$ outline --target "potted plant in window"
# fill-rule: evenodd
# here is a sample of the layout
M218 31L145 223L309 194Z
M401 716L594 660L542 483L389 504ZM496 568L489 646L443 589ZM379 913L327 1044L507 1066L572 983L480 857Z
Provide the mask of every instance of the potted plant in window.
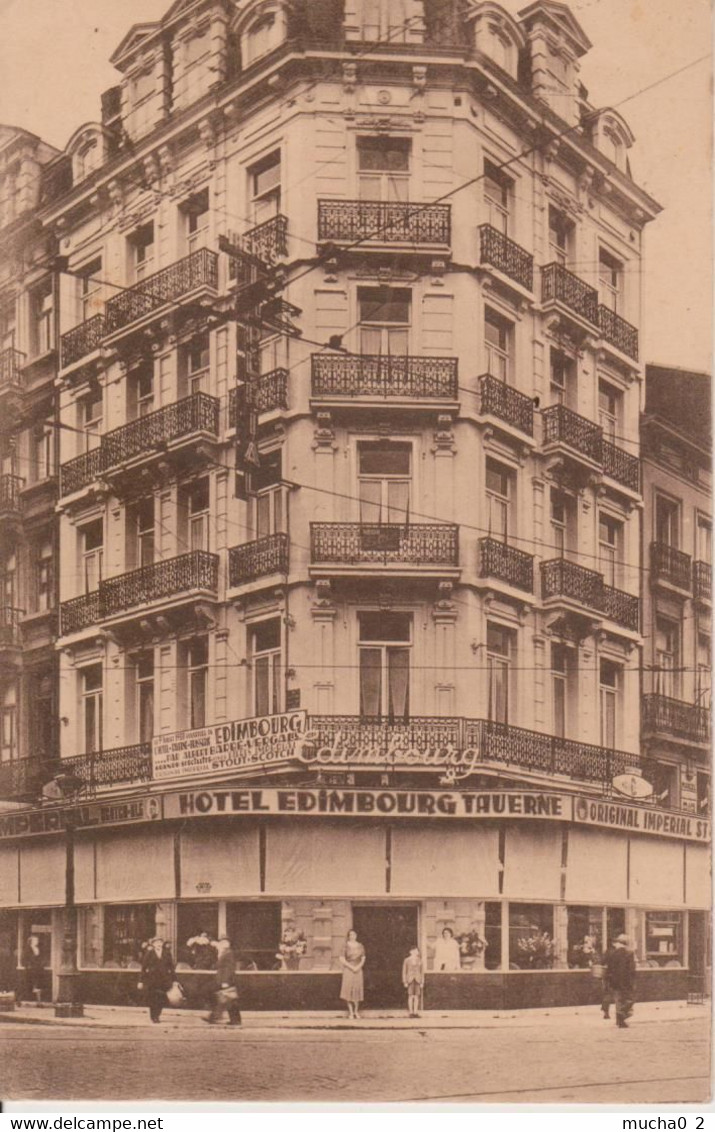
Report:
M469 930L460 934L457 938L457 942L459 946L461 962L463 968L471 969L475 966L475 962L478 956L482 955L488 945L486 940L484 940L473 925Z
M518 966L523 969L547 969L552 967L555 951L555 943L548 933L539 931L538 927L532 927L532 933L527 937L522 937L517 940L517 946Z
M284 970L298 970L300 965L300 958L307 953L307 942L304 934L297 931L293 925L286 925L283 932L279 950L276 956L280 961Z

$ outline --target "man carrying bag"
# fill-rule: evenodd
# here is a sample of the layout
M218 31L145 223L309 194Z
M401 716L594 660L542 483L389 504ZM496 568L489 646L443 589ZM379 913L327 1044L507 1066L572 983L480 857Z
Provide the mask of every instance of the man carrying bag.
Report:
M215 943L218 955L213 1007L210 1015L202 1020L210 1024L217 1024L221 1022L225 1011L229 1012L229 1025L240 1026L242 1022L236 985L236 958L229 941L227 937L223 937Z
M616 1023L618 1028L628 1028L626 1019L633 1013L636 968L634 955L628 948L628 938L624 933L615 938L614 946L607 954L605 962L606 970L606 979L615 999L616 1011Z

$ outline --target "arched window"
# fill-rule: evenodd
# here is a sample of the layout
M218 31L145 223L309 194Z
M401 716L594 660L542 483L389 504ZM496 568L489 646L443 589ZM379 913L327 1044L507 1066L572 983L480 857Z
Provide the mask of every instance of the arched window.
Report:
M288 8L278 0L264 0L249 12L245 13L236 28L239 37L242 68L246 68L278 47L285 41L288 35Z

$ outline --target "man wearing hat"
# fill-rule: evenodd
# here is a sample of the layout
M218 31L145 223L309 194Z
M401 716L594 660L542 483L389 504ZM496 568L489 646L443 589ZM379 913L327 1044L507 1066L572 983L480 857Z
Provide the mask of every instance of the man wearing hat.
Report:
M605 958L606 976L607 984L614 996L616 1009L616 1023L618 1028L628 1028L626 1020L633 1012L634 989L636 968L633 952L628 948L629 940L625 934L620 934L615 939L613 948L609 949Z
M224 1011L228 1012L230 1026L241 1026L241 1016L236 985L236 958L229 939L223 936L215 944L218 955L214 995L214 1006L209 1016L203 1019L206 1023L219 1024L223 1018Z
M167 1003L167 993L172 986L175 976L174 964L169 950L161 937L154 937L146 949L142 958L141 975L137 988L146 992L151 1021L158 1024L163 1009Z

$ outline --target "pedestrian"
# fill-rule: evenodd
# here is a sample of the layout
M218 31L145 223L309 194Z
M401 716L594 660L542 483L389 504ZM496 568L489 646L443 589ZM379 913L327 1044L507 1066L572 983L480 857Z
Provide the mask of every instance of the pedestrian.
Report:
M610 1007L615 1001L615 994L609 980L609 973L608 966L610 957L614 954L614 948L612 945L603 956L600 965L602 970L601 981L601 1009L604 1019L610 1019Z
M403 963L402 976L403 985L407 991L408 1005L408 1012L410 1019L419 1017L419 1009L424 981L424 975L422 959L418 948L415 944L410 950Z
M441 937L435 943L434 971L453 972L461 970L461 958L459 945L451 928L447 926L442 929Z
M33 934L28 937L23 957L23 964L25 971L25 990L24 999L29 1002L40 1002L42 995L42 986L44 975L44 960L41 953L39 936Z
M616 1010L616 1024L618 1028L628 1028L626 1019L633 1013L634 989L636 968L633 952L628 948L629 940L625 934L621 934L615 939L613 948L608 951L606 958L606 979L614 997Z
M242 1021L236 984L236 957L228 937L221 937L214 945L218 955L214 994L214 1004L209 1016L202 1019L208 1024L217 1024L222 1021L224 1012L228 1011L229 1025L234 1026L241 1026Z
M175 969L170 950L161 937L155 937L145 950L142 958L141 977L137 989L145 991L152 1023L159 1023L162 1011L167 1004L167 993L171 988L175 978Z
M365 947L358 940L357 933L354 929L350 929L347 934L345 947L340 960L343 971L340 993L340 998L346 1003L349 1019L359 1019L359 1007L364 997L364 981L363 970L366 959Z

